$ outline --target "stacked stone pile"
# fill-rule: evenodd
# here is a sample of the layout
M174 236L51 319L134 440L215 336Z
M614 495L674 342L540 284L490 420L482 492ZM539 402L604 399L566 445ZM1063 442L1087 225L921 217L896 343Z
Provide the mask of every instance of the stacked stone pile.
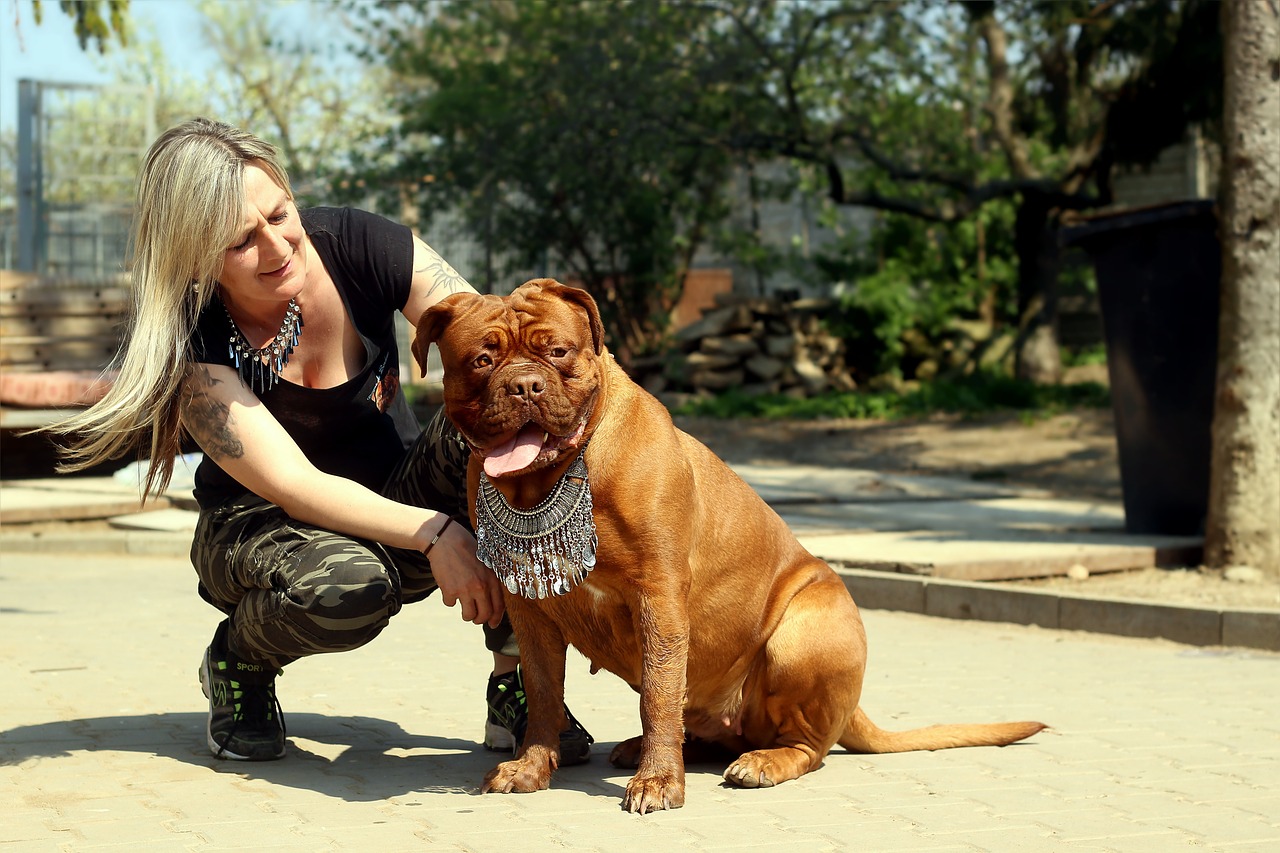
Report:
M735 387L750 395L779 393L804 398L830 390L849 391L856 386L845 363L843 341L824 330L822 322L834 306L830 300L811 299L787 300L720 295L714 308L675 335L673 350L660 356L635 361L631 374L645 389L670 402L679 402L681 398L714 395Z

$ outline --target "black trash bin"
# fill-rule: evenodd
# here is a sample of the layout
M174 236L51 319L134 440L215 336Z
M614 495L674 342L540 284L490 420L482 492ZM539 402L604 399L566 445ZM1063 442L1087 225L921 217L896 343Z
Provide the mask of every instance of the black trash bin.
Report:
M1091 258L1096 271L1116 426L1126 529L1131 533L1202 535L1207 510L1217 350L1221 257L1215 203L1206 199L1100 215L1063 231L1063 245L1081 247Z

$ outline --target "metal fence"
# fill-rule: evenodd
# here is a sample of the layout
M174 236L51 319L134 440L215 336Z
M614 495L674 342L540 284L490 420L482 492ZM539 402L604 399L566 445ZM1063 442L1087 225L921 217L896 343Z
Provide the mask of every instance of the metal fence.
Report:
M18 141L16 222L7 229L15 242L8 267L54 279L91 279L116 275L124 269L135 176L147 146L156 133L152 93L145 87L69 84L23 79L18 82Z

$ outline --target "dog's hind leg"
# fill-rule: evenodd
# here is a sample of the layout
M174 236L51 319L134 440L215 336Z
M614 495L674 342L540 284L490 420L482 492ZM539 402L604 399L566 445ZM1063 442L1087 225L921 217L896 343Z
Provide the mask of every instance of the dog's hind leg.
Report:
M838 577L813 583L795 596L766 646L764 675L757 682L744 717L744 733L749 742L760 747L740 755L724 773L727 782L743 787L769 787L816 770L836 742L857 705L865 666L865 638L857 610Z

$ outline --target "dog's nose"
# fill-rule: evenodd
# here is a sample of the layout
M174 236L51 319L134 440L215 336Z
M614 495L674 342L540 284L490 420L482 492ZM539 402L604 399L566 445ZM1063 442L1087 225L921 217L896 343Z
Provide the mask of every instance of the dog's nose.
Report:
M514 376L508 381L507 388L509 395L529 400L538 396L546 389L543 379L539 374L531 372Z

